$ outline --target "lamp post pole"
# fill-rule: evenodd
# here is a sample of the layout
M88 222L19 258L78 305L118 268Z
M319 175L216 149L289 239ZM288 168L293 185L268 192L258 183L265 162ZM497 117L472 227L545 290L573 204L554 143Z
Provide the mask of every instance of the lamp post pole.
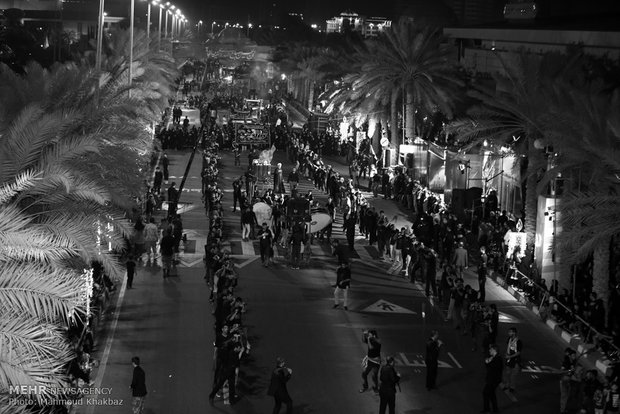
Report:
M104 0L99 0L98 28L97 38L96 55L96 63L95 61L96 70L99 71L101 70L102 48L103 27L104 23Z
M169 10L166 10L165 17L165 31L164 38L167 39L168 35L168 18Z
M135 0L131 0L130 19L130 40L129 63L129 75L128 84L131 88L133 72L132 68L133 64L133 54L134 32L134 22L135 4ZM129 96L131 96L131 92L129 89Z
M161 37L162 19L162 15L163 5L160 4L159 7L159 15L158 34L158 52L161 51Z
M150 29L151 9L151 2L148 0L147 1L147 25L146 29L147 39L147 51L150 47Z

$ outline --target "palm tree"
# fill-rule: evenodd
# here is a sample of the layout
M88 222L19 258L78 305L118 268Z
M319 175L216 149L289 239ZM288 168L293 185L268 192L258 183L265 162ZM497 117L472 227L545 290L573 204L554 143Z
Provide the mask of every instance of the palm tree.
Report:
M521 168L525 181L525 217L524 228L527 238L528 252L533 254L536 232L536 223L539 174L546 164L543 152L537 146L545 140L550 128L549 105L551 101L557 99L553 85L573 73L576 60L562 55L547 55L542 58L531 55L520 54L515 60L510 62L500 59L505 74L496 76L496 86L479 85L470 91L468 95L482 103L468 110L468 118L457 120L451 123L449 130L458 132L460 142L466 144L463 149L479 146L486 140L511 147L521 158L522 164Z
M67 382L65 365L74 355L63 332L71 319L83 317L86 300L83 271L95 260L100 261L110 277L117 278L123 273L116 257L100 247L97 225L103 221L111 225L110 240L114 249L124 248L124 238L129 232L129 223L123 218L129 197L139 193L142 185L141 167L150 144L145 127L165 104L165 95L169 87L167 76L175 73L162 64L162 73L157 73L157 58L147 62L133 61L136 68L131 97L127 94L127 65L110 54L105 71L99 74L86 65L58 65L48 71L33 63L26 67L23 77L0 65L0 378L0 388L5 389L10 385L35 385L62 386ZM0 398L0 407L9 407L4 393Z
M563 88L562 98L551 109L556 120L553 134L547 134L558 156L554 159L554 167L547 172L545 181L557 179L559 173L564 178L576 171L580 182L570 186L572 190L566 196L559 208L562 231L559 235L559 241L576 259L582 259L593 253L593 289L607 305L609 291L610 245L612 238L620 236L620 160L618 156L620 149L620 103L619 90L611 94L604 92L604 85L594 85L587 88Z
M408 139L416 136L415 115L417 110L429 113L439 110L451 119L453 104L452 97L462 83L449 59L450 49L443 41L440 29L416 26L409 19L402 19L380 38L375 46L369 49L372 53L362 67L363 77L357 81L357 87L365 89L373 96L378 89L388 87L394 103L400 93L404 95L406 104L405 117L405 134Z

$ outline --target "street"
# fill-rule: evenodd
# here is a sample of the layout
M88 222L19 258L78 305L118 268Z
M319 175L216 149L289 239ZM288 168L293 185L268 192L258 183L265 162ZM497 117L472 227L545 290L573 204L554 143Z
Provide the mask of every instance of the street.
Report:
M294 371L289 386L296 413L378 413L379 398L370 392L359 394L361 361L366 351L361 338L363 329L376 329L383 345L382 356L395 355L397 369L402 376L401 389L396 398L397 413L478 413L482 407L481 393L484 377L484 364L481 350L472 351L471 337L459 334L430 303L419 286L386 272L389 265L378 259L361 235L357 237L349 310L333 309L333 291L336 263L327 246L313 245L314 256L309 268L292 270L277 256L274 268L263 268L251 242L241 242L238 213L232 213L232 180L245 170L245 154L241 167L234 167L232 154L223 151L220 167L221 186L225 193L225 235L240 277L236 294L249 304L244 320L253 350L242 362L239 392L241 400L232 406L226 406L220 398L211 408L206 398L212 387L214 329L202 259L207 226L203 207L200 200L200 157L194 160L181 200L181 211L188 240L178 269L179 277L163 280L158 265L140 266L132 290L121 289L121 306L110 322L107 348L101 345L95 357L103 360L94 386L111 387L111 395L101 397L124 399L123 406L88 406L79 412L108 414L125 413L131 411L131 356L140 356L145 371L148 393L145 412L170 414L230 412L249 414L270 412L273 403L266 391L276 356L282 356ZM508 326L515 326L524 344L524 370L520 375L515 399L498 390L500 412L539 414L559 411L559 377L548 371L559 366L564 346L548 327L505 291L489 281L487 285L487 302L496 303L501 313L499 341L500 353L504 354ZM435 328L446 345L440 354L438 390L427 391L424 386L425 373L424 360L425 341ZM171 181L180 182L190 153L170 151ZM398 213L395 203L381 200L381 207L389 217ZM272 163L282 162L286 173L292 167L279 150ZM338 222L334 226L334 237L343 237ZM313 186L307 181L300 185L302 194ZM319 190L313 189L316 198L323 200Z

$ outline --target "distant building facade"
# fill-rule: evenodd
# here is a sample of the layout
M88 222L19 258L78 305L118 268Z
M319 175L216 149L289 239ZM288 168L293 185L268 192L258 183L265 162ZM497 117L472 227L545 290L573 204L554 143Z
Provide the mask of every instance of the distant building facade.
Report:
M362 37L376 37L387 28L391 27L391 20L384 17L368 17L349 11L340 13L342 14L326 21L326 33L342 33L348 30L350 31L359 33Z
M613 60L620 60L620 30L614 22L613 16L609 17L610 24L600 17L581 16L573 19L563 16L547 16L540 18L537 2L509 2L504 7L504 20L500 22L463 27L444 27L444 35L453 40L458 50L457 59L464 68L477 75L491 75L504 72L502 61L508 64L521 52L536 54L543 54L549 52L565 52L569 46L580 46L586 54L601 57L605 56Z

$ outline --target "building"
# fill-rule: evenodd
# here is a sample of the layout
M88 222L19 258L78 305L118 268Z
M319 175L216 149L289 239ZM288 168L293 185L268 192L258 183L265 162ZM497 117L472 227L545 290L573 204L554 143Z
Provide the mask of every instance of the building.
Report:
M500 22L468 26L444 27L444 34L453 40L458 50L457 58L461 65L473 74L490 75L503 72L502 60L508 64L520 52L539 54L550 52L565 52L568 47L575 45L582 47L585 53L600 57L605 56L614 60L620 60L620 28L617 23L620 16L611 14L606 16L593 15L589 16L540 16L538 2L524 2L520 3L507 3L504 9L504 20Z
M384 17L367 17L351 11L344 11L340 15L326 21L326 33L342 33L348 31L356 32L365 37L377 37L382 31L391 26L391 20Z
M501 0L446 0L446 4L452 9L459 25L467 25L485 23L501 20L502 18L502 11L505 1Z

